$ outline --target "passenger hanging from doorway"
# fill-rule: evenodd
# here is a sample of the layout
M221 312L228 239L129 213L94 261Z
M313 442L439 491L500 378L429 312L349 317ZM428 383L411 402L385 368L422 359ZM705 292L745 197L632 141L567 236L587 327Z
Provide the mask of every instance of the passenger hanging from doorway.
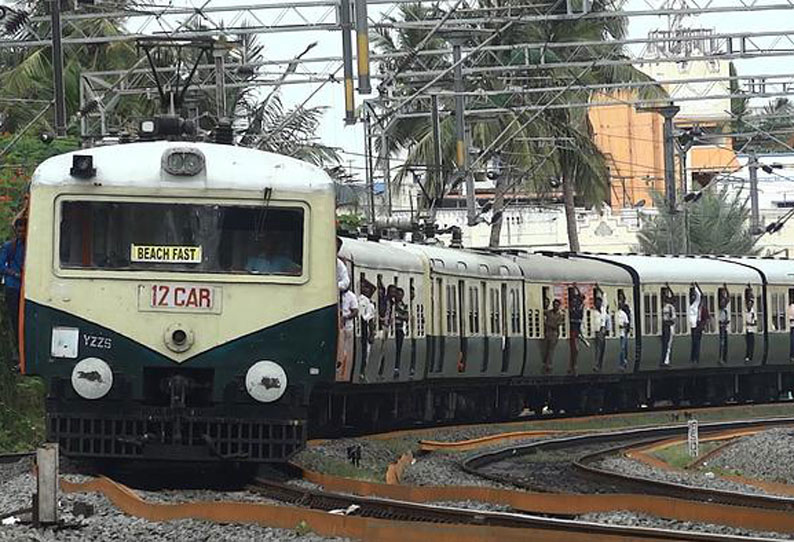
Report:
M361 352L360 379L366 382L366 370L372 345L375 337L375 318L376 310L371 298L376 289L375 285L365 279L362 274L360 289L361 293L358 299L361 335Z
M347 289L342 295L340 305L341 309L340 314L340 336L337 359L336 376L336 381L348 381L350 378L350 370L353 364L354 326L355 319L358 315L358 301L356 296L351 289Z
M628 366L628 344L631 328L631 320L629 307L622 293L618 294L618 303L617 322L619 333L620 344L619 367L619 371L625 371Z
M787 317L789 326L790 346L790 362L794 362L794 289L789 289L788 294L788 299L789 303L787 309Z
M543 372L548 374L551 370L551 365L559 336L560 327L564 322L564 315L560 308L561 304L558 299L554 299L552 303L552 308L545 311L544 326L544 331L545 335L543 343Z
M752 289L748 286L746 293L746 308L744 317L746 346L745 363L751 363L754 357L755 335L757 331L757 316L754 304L754 295Z
M578 341L583 339L581 336L581 327L584 311L584 297L575 282L568 290L569 302L569 347L570 353L568 375L576 375L578 354Z
M593 369L594 372L601 372L602 368L606 345L606 337L611 328L611 320L608 311L607 301L603 291L596 287L594 290L594 301L593 328L595 331L595 361Z
M379 359L378 370L378 375L383 375L386 362L386 356L388 340L393 335L394 323L394 317L393 306L396 293L396 285L390 285L385 288L379 276L378 283L378 315L379 319L378 326Z
M409 315L408 307L404 300L405 291L401 288L394 288L395 295L393 303L395 339L396 351L394 367L394 378L399 377L401 356Z
M670 358L672 350L672 346L676 316L677 316L675 308L673 304L673 295L669 284L661 289L662 305L662 333L661 337L662 347L661 366L664 367L670 366Z
M697 283L692 283L689 293L688 321L691 334L690 364L698 364L700 355L700 347L702 336L703 328L701 324L701 313L702 291Z
M728 341L728 331L730 324L730 295L727 285L723 283L723 287L718 290L718 302L719 310L718 314L719 334L719 363L723 365L727 363Z
M341 257L339 256L343 243L341 238L337 236L337 282L340 295L350 288L350 278L345 264Z

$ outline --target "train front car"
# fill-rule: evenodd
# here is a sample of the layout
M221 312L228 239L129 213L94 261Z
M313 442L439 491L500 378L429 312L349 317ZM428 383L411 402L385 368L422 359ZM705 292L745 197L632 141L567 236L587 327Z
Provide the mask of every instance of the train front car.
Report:
M333 182L320 170L297 160L249 149L209 144L150 142L92 149L50 158L37 169L32 182L24 297L24 370L47 381L47 439L59 443L63 452L72 457L210 461L224 459L254 462L284 462L305 443L309 394L315 385L333 380L336 336L336 301Z

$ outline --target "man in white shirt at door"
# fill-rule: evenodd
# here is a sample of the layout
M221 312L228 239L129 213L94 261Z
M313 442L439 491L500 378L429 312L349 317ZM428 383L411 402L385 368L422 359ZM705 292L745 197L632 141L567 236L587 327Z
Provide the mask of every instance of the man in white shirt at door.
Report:
M336 372L336 380L341 381L348 381L350 377L350 373L353 363L354 326L355 319L358 315L358 301L354 293L349 289L342 294L340 305L340 326L339 341Z

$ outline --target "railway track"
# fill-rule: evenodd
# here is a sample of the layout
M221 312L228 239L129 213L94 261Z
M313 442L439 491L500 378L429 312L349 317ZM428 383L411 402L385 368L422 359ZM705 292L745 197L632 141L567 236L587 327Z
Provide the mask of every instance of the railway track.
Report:
M570 436L508 447L475 455L462 462L462 467L466 472L494 481L540 492L602 493L636 493L771 510L794 510L794 499L789 498L696 487L623 474L601 468L597 465L606 457L619 454L632 447L651 445L682 434L687 426L677 426L636 429L606 433ZM762 429L794 425L794 418L781 418L770 420L757 420L700 424L700 431L703 436L727 431L746 429Z
M299 518L318 534L349 537L375 541L396 542L408 539L465 542L507 542L523 540L589 542L625 540L639 542L681 541L690 542L746 542L751 539L740 536L637 527L617 526L506 512L494 512L421 504L390 499L356 496L302 488L268 480L256 479L249 489L265 497L287 503L291 506L278 506L237 502L201 502L172 504L143 502L133 491L105 478L82 484L70 484L69 491L87 489L102 492L125 512L148 519L204 518L223 523L263 522L267 516L274 522L290 523ZM754 538L759 541L774 539Z

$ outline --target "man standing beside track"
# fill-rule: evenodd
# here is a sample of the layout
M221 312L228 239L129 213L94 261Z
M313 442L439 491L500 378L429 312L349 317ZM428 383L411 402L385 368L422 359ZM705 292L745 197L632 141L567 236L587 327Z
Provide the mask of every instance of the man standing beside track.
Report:
M15 238L3 244L0 250L0 266L2 266L2 273L4 288L6 314L14 342L12 350L14 368L18 365L19 337L19 317L21 284L25 255L25 239L27 228L27 220L23 217L17 217L13 224Z

